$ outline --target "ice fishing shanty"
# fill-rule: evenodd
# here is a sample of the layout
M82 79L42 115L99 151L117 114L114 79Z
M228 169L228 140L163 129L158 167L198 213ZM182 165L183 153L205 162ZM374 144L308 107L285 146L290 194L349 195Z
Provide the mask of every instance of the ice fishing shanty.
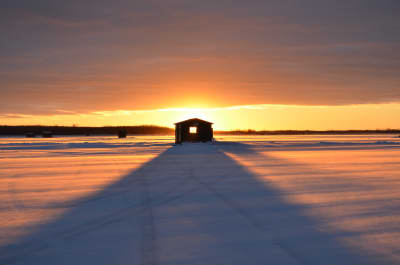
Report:
M179 144L183 142L203 142L212 141L213 137L213 132L212 125L213 123L196 118L192 118L194 119L190 119L176 123L175 124L175 144Z

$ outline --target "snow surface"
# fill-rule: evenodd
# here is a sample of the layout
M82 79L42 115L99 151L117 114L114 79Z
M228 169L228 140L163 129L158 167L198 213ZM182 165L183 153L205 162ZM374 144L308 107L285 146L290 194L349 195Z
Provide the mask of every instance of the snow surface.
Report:
M218 136L216 142L178 145L174 146L170 136L146 136L117 139L113 137L86 137L26 138L6 137L0 138L0 264L175 264L400 264L400 139L396 135L347 136Z

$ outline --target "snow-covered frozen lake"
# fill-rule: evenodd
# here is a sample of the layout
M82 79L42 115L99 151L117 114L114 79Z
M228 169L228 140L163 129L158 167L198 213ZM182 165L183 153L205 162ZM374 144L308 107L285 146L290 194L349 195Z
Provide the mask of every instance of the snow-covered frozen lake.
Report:
M220 136L215 143L190 143L174 146L172 136L142 136L119 139L111 137L0 138L0 264L97 264L185 265L310 264L400 264L400 138L396 135L264 136Z

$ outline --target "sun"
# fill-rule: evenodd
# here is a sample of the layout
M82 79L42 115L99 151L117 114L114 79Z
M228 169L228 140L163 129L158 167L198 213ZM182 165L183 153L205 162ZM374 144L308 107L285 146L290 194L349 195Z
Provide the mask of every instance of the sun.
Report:
M213 116L211 111L207 109L203 108L181 108L179 112L179 119L184 120L193 118L197 118L205 120L212 120L212 116Z

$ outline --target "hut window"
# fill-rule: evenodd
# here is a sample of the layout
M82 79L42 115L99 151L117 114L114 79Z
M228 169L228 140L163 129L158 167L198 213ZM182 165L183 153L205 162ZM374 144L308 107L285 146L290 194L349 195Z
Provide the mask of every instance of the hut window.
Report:
M197 127L189 127L189 132L192 134L196 134L197 132Z

